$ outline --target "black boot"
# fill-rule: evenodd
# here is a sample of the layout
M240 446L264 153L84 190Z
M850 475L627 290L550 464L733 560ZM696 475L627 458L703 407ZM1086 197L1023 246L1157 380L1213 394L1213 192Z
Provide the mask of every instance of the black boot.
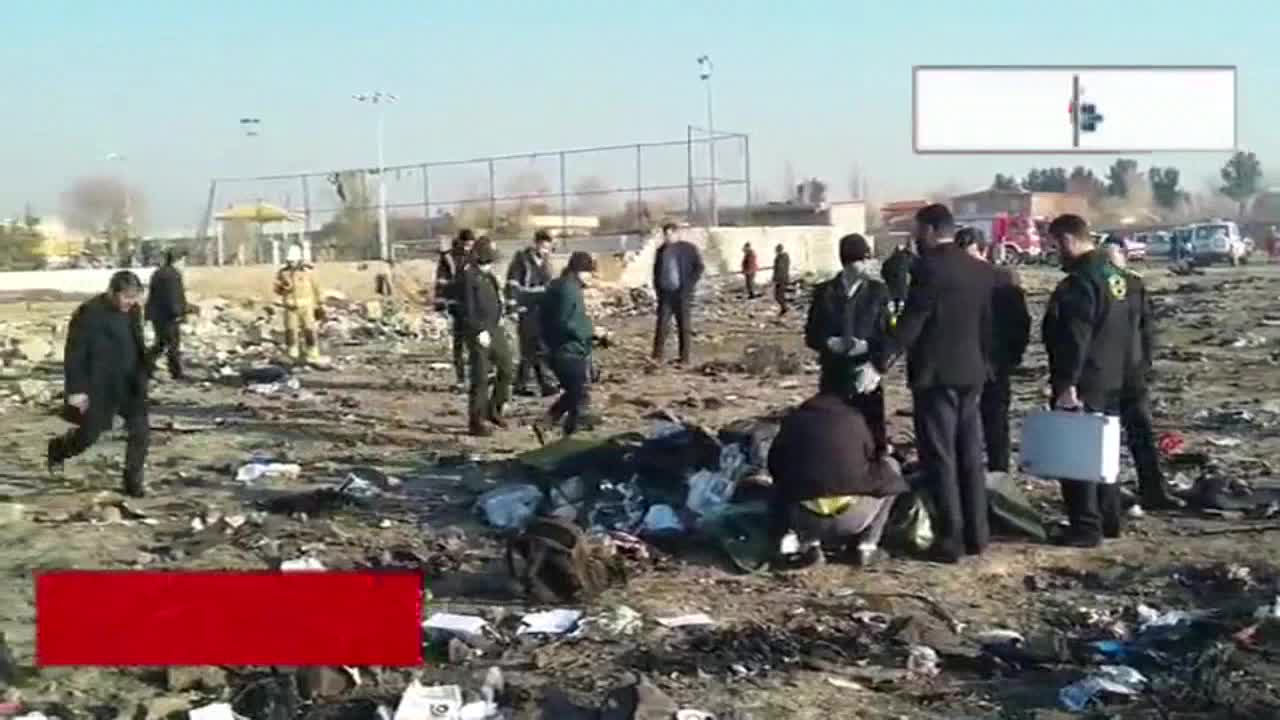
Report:
M59 475L63 472L64 466L64 461L61 456L60 451L59 438L55 437L50 439L47 444L46 466L47 472L51 475Z

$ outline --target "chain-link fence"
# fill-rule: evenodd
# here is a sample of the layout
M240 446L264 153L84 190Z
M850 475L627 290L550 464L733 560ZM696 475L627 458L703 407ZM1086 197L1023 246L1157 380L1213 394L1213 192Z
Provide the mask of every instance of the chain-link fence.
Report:
M526 238L538 228L566 238L562 245L571 248L596 236L641 233L664 221L676 220L698 225L714 224L722 208L748 208L751 188L749 136L741 133L709 132L690 126L684 140L538 152L454 161L389 166L380 173L376 169L211 180L206 213L197 241L206 262L216 262L217 215L233 209L260 205L266 214L260 219L223 223L223 231L250 235L248 256L225 257L225 262L265 262L272 240L305 231L317 258L351 260L374 259L383 256L379 228L380 192L385 192L387 237L393 257L404 259L438 251L442 240L465 226L498 239ZM278 209L287 212L291 224L273 222L269 215ZM236 247L246 247L243 236Z

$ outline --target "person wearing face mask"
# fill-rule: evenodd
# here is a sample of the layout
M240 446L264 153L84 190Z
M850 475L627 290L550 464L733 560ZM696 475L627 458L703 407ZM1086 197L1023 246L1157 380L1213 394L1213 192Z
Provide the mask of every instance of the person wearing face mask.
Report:
M1128 300L1129 282L1097 246L1084 218L1069 213L1053 219L1048 232L1056 247L1065 275L1048 299L1041 331L1049 362L1051 407L1060 410L1081 410L1119 416L1126 378L1132 370L1136 354L1137 318ZM1116 484L1064 480L1060 481L1070 527L1068 532L1057 540L1062 544L1075 547L1097 547L1105 537L1118 537L1122 530L1121 499Z
M892 339L893 355L907 354L907 375L913 401L913 417L925 486L934 494L941 524L931 556L937 562L956 563L965 555L981 555L990 542L981 417L978 401L987 378L991 339L991 299L996 282L992 268L954 243L955 222L948 207L935 203L916 212L915 234L921 253L913 266L905 305L896 322Z
M493 273L493 266L497 259L496 249L488 238L481 238L475 245L472 264L463 273L461 293L461 316L468 345L470 378L469 399L469 433L482 438L493 434L490 425L505 429L506 425L502 412L511 395L513 373L511 349L502 323L504 306L499 282ZM491 369L496 372L491 389L489 377Z
M1148 378L1153 366L1154 319L1149 297L1140 274L1129 269L1126 250L1122 241L1109 237L1102 247L1110 263L1124 274L1127 285L1125 301L1129 304L1132 317L1139 330L1133 337L1132 358L1127 370L1119 405L1120 417L1126 433L1126 439L1138 476L1140 506L1145 510L1156 511L1176 510L1184 507L1185 503L1173 494L1159 465L1159 453L1154 434Z
M1012 269L1004 266L993 266L996 282L991 301L992 319L992 339L990 347L990 376L983 388L980 403L988 470L994 472L1009 472L1011 451L1009 418L1012 370L1020 365L1029 341L1031 320L1018 276ZM989 263L987 239L975 228L965 227L956 232L955 239L956 245L967 250L974 258Z
M584 416L588 408L592 342L594 334L592 324L585 310L583 288L589 284L596 267L593 257L585 251L573 252L564 273L550 284L539 308L544 341L548 349L551 366L561 387L562 393L548 411L545 417L534 424L534 430L540 442L546 442L545 431L563 421L563 432L567 436L582 428Z
M815 287L805 329L805 345L818 353L821 370L819 382L820 392L842 397L859 411L870 430L877 452L883 454L888 451L888 444L884 395L879 376L885 370L883 350L890 323L890 297L886 285L872 276L870 243L861 235L854 233L841 238L839 249L842 270L837 276Z
M141 304L143 287L139 277L131 271L118 271L111 277L107 292L81 304L71 317L68 328L64 364L64 417L78 426L64 435L48 440L46 464L51 475L60 472L66 460L81 454L94 444L102 433L109 431L116 416L122 417L127 434L126 456L123 480L125 493L138 498L144 494L144 468L149 442L147 387L152 374L155 357L147 352L143 337Z
M526 248L515 255L508 267L506 290L508 303L515 308L518 315L517 331L520 357L516 373L515 395L532 395L528 386L531 375L536 379L540 393L544 397L554 394L556 389L552 385L538 326L540 315L537 311L541 298L551 280L550 255L553 243L550 234L545 230L538 230L535 234L532 247Z

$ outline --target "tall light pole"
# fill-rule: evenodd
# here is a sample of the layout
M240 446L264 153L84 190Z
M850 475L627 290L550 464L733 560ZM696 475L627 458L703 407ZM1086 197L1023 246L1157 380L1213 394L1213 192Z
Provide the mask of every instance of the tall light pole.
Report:
M382 259L387 260L391 259L388 235L387 220L386 191L384 159L384 114L385 105L394 103L399 99L395 95L378 91L368 94L361 94L353 95L354 99L359 102L372 104L377 112L377 156L379 184L379 241Z
M704 84L706 93L708 142L709 152L709 170L710 178L709 201L710 223L712 227L718 226L717 183L716 170L715 135L713 117L712 87L711 80L713 67L710 57L704 54L697 58L700 71L700 77Z

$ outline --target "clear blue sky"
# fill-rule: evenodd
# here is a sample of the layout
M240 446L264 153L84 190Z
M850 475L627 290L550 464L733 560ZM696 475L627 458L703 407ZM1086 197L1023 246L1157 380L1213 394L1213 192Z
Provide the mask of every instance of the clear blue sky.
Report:
M918 64L1236 64L1240 70L1240 140L1280 179L1280 45L1280 6L1272 0L1180 3L1155 0L1037 2L1022 0L829 1L735 0L372 0L366 4L328 0L116 0L46 0L9 4L0 56L9 101L3 117L4 173L0 180L0 215L13 214L29 201L37 212L58 212L60 195L77 176L121 171L147 195L154 227L193 226L204 203L208 177L373 165L374 116L349 98L353 92L382 88L402 96L386 120L389 164L684 137L686 124L704 122L705 105L694 59L704 51L714 58L716 126L750 133L755 186L777 194L789 163L797 176L824 177L837 197L846 195L851 166L860 166L874 198L885 199L985 184L997 170L1023 174L1029 165L1077 165L1074 157L916 157L910 147L910 66ZM1178 165L1190 190L1200 190L1226 158L1216 155L1138 157L1141 164ZM240 116L262 117L263 136L246 140L236 124ZM1111 158L1079 158L1101 172ZM110 151L128 156L116 167L102 159Z

